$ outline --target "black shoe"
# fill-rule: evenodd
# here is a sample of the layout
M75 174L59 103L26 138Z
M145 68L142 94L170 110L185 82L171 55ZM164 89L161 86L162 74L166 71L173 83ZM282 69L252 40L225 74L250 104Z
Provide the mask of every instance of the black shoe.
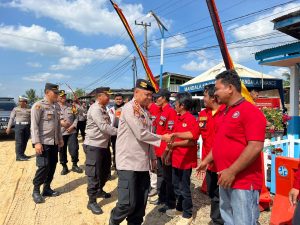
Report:
M53 197L59 196L61 194L57 191L55 191L50 188L46 188L48 189L44 189L42 193L42 196Z
M28 161L28 158L27 158L23 156L20 156L16 158L16 161Z
M100 198L105 198L106 199L107 198L111 198L111 194L106 192L102 190L97 192L97 197Z
M150 204L157 205L161 205L165 203L165 202L160 201L158 198L154 200L150 200L150 202L149 200Z
M24 154L23 157L28 159L32 158L31 157Z
M102 209L101 209L97 203L98 202L90 202L92 203L88 203L87 208L93 212L91 213L98 215L103 213Z
M37 204L44 203L44 199L39 192L33 192L32 197L33 197L33 201Z
M69 171L67 165L63 165L63 168L61 172L61 175L65 175L69 173Z
M73 165L72 167L72 171L78 173L82 173L83 171L81 168L76 165Z
M162 213L166 213L166 211L170 209L167 205L164 205L164 206L158 209L158 212Z

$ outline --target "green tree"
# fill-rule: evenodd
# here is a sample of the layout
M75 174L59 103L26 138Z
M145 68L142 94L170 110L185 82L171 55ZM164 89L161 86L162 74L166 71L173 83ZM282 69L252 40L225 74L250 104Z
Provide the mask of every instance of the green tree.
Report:
M76 90L74 91L76 95L78 98L86 95L85 91L84 90L80 88L76 88Z
M26 91L25 94L25 95L28 99L28 103L31 104L32 104L38 100L39 98L36 93L36 90L34 89L30 89Z
M290 86L290 73L286 72L285 72L281 75L286 78L284 79L283 84L284 87L289 86Z

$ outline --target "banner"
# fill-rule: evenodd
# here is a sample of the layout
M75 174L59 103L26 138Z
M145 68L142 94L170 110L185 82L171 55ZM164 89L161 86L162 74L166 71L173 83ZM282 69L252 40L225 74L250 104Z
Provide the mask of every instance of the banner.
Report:
M128 23L122 11L118 6L117 4L116 4L111 0L110 1L120 18L124 26L132 41L139 55L146 73L152 85L155 89L156 93L157 91L158 93L159 87L156 81L148 64L146 59L139 48L139 47L132 32Z

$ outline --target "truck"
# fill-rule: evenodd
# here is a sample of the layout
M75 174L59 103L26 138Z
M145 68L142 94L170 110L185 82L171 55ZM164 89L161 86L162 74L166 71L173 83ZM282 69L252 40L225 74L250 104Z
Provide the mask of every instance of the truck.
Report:
M10 116L11 113L14 107L16 107L16 103L14 102L14 98L8 97L0 97L0 134L5 134L8 124Z

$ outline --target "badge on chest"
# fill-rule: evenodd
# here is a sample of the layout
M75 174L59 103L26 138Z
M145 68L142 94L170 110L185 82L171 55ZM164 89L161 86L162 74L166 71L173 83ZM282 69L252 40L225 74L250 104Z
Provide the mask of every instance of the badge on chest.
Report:
M160 126L164 126L166 121L166 117L162 116L160 116L159 124Z

